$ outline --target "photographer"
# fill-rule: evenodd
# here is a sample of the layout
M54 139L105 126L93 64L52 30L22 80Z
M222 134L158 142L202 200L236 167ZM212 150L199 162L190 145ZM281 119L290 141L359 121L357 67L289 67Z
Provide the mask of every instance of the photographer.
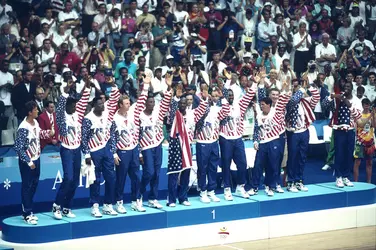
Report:
M184 35L183 26L184 28L183 23L179 22L175 24L174 25L174 31L172 35L172 39L173 41L171 49L171 55L173 56L174 60L174 62L179 62L181 59L181 55L184 55L187 43L187 37Z
M102 38L100 39L99 54L103 59L103 63L101 63L105 68L109 68L112 69L113 67L113 63L115 59L115 55L113 51L108 47L107 40L106 38Z
M270 49L269 47L264 47L262 53L262 57L258 57L256 61L256 65L259 67L265 67L267 75L271 71L269 70L277 68L275 66L276 64L275 59L271 56Z
M204 71L204 66L202 62L197 60L193 62L193 67L192 71L189 72L187 76L188 80L188 84L196 86L197 90L202 85L200 84L207 83L205 84L209 85L209 78L208 74Z
M99 64L103 64L104 62L102 55L101 55L96 47L97 46L91 46L88 51L88 52L85 53L83 63L87 68L90 74L93 75L95 74L97 69L99 66Z
M135 103L137 100L137 86L136 82L132 77L132 76L128 74L128 70L126 67L122 67L119 71L120 71L120 77L117 79L116 80L115 84L118 86L119 90L122 95L126 95L130 98L131 102L131 103Z

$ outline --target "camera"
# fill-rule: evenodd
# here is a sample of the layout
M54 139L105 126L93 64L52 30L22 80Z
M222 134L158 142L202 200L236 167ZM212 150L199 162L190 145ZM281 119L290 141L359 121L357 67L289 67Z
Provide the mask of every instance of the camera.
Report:
M102 46L102 50L106 50L107 48L107 43L103 43Z
M265 53L265 58L269 58L269 53L267 53L269 52Z

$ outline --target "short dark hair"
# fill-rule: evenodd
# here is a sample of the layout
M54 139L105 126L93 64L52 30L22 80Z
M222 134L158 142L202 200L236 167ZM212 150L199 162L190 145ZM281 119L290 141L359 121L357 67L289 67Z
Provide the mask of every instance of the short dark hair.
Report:
M272 101L271 98L267 97L263 97L265 98L261 99L260 103L263 102L268 105L271 106L272 105Z
M54 102L50 101L45 101L44 103L44 107L47 108L51 103L54 104Z
M371 101L367 98L366 98L361 101L362 105L371 105Z
M36 108L37 107L37 103L34 101L30 101L25 104L25 108L27 112L27 115L29 115L29 113L33 111L35 107Z

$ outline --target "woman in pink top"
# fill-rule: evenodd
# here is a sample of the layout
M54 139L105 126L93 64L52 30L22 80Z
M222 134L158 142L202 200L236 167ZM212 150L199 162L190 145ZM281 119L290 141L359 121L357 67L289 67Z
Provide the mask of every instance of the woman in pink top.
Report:
M128 42L129 38L134 37L135 33L137 29L136 23L135 19L131 17L129 8L128 10L127 8L124 12L125 17L122 20L122 28L121 33L122 33L121 37L123 46L123 48L128 48Z

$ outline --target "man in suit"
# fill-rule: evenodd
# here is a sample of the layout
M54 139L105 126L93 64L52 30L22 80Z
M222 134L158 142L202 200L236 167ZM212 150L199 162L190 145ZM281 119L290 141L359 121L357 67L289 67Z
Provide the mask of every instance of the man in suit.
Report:
M41 147L41 151L47 145L57 145L58 143L58 134L59 136L56 120L55 106L53 102L51 101L46 101L44 107L44 111L38 116L37 120L41 129L44 130L51 130L53 126L55 133L55 135L50 138L46 139L41 139L40 141Z
M45 97L44 95L45 93L44 94L44 89L41 87L37 87L35 91L35 96L34 94L36 105L37 103L38 112L38 116L41 115L44 110L44 105L43 101Z
M1 26L0 43L0 55L5 54L6 50L6 45L10 44L14 44L12 43L17 40L15 35L11 34L10 33L10 25L6 23Z
M13 91L12 89L11 100L12 104L16 110L16 115L18 119L19 124L21 123L23 119L27 116L27 111L25 107L25 103L29 102L34 100L34 95L36 92L36 87L35 83L31 81L33 74L31 71L25 71L23 77L24 80L20 83L14 86Z

